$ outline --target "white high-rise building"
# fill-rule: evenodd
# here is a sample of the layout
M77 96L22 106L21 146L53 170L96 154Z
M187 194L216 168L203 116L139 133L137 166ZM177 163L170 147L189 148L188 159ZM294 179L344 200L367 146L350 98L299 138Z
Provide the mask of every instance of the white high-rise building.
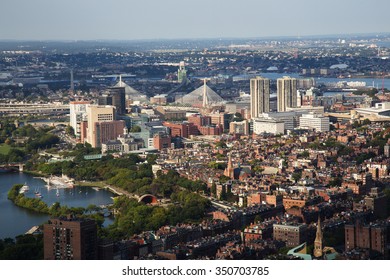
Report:
M286 76L285 77L277 79L277 111L279 112L285 112L287 107L292 108L296 108L297 106L297 79Z
M70 102L70 126L73 128L76 138L80 138L81 134L80 123L87 120L87 115L86 111L87 105L91 103L90 101L72 101L74 102Z
M319 132L326 132L330 130L330 127L329 118L319 114L310 113L308 114L303 114L300 118L300 127L303 128L307 128L314 129Z
M255 78L250 80L250 98L251 114L251 118L257 118L263 113L270 112L270 80L259 76Z

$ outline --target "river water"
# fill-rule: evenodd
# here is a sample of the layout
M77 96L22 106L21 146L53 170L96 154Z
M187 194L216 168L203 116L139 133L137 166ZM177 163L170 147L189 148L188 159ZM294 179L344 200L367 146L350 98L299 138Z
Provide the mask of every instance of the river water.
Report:
M102 189L98 190L88 187L75 187L72 189L59 189L59 197L56 193L56 189L48 190L45 186L45 182L41 179L22 173L0 173L0 239L8 237L13 238L18 235L23 234L35 225L39 225L45 222L49 219L49 215L40 214L15 206L12 202L7 199L7 193L14 184L26 184L30 187L30 191L25 194L28 197L35 197L34 192L36 190L40 191L43 195L42 200L49 206L56 202L60 202L61 205L66 205L70 207L86 207L91 204L100 205L109 204L113 202L112 198L114 195L109 191ZM104 226L112 223L112 219L106 219Z
M324 84L332 84L345 81L346 82L365 82L367 87L371 87L373 86L376 88L381 89L383 84L384 88L390 89L390 79L372 78L345 78L341 79L337 78L332 78L314 77L317 86L318 85L323 83ZM265 73L260 73L257 75L273 80L275 80L284 76L289 76L295 78L305 78L296 73L281 73L267 72L263 72ZM239 77L245 77L245 75L239 75L241 76L236 76Z

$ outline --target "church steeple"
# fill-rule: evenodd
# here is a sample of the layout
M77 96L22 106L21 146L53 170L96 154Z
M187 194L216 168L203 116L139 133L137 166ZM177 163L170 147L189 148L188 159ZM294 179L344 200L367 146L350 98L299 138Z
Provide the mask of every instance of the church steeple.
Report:
M231 153L229 153L228 158L228 164L224 172L224 175L231 178L232 179L234 179L234 170L232 161L231 157Z
M317 226L316 237L314 243L314 257L318 258L322 257L323 253L323 236L321 228L321 221L320 212L318 215L318 221Z

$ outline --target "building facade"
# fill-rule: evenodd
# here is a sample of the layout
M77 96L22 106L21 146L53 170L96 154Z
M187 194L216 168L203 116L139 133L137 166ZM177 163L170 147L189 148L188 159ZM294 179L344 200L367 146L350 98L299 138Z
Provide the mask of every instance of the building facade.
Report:
M253 132L256 134L266 133L277 134L284 134L285 129L285 125L283 121L274 119L275 118L255 118L257 119L253 119Z
M244 120L240 122L231 122L229 125L229 133L231 134L235 134L248 135L249 133L249 124L247 120Z
M389 254L389 224L381 224L363 225L362 221L358 221L354 224L345 225L345 250L350 251L356 248L368 249L374 253L378 253L384 257L387 258Z
M119 131L118 129L119 134L109 135L110 130L115 130L115 128L111 128L108 124L101 126L100 124L105 122L107 123L115 121L115 107L108 105L104 106L94 105L88 105L87 108L86 142L92 145L92 147L100 147L105 141L112 140L116 139L123 130L124 126L124 121L122 127ZM118 126L117 123L110 125L113 126Z
M116 113L120 115L126 114L126 98L125 87L110 87L112 88L108 88L109 94L112 98L112 103L111 105L115 106L116 109ZM109 105L111 104L106 104Z
M166 149L171 147L171 137L169 134L163 133L158 133L153 136L153 147L159 150Z
M70 126L73 128L76 139L80 139L81 135L81 123L87 119L87 107L90 103L90 101L72 101L74 102L70 102Z
M270 111L270 80L266 78L261 77L257 77L250 80L250 95L251 117L253 118L257 118L263 113Z
M277 111L280 112L285 112L287 107L288 108L296 108L297 106L297 79L286 76L285 77L277 79Z
M98 250L97 227L95 220L80 220L69 218L67 219L51 219L48 223L44 225L44 260L93 260L98 259Z
M326 132L330 130L330 128L329 117L326 117L322 115L311 113L309 114L304 114L300 117L299 121L300 125L301 128L305 128L314 129L318 132Z
M294 247L306 242L307 226L308 225L302 224L274 224L273 227L273 236L274 240L282 241L286 242L286 246L289 247Z
M192 123L179 123L163 122L163 124L164 126L169 128L170 129L170 133L172 137L176 137L178 136L183 138L187 138L191 135L198 135L199 133L199 131L196 125Z

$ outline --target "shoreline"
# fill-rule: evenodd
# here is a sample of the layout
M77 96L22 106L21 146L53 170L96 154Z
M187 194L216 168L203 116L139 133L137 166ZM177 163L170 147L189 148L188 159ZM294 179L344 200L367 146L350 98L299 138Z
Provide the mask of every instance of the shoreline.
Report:
M74 185L76 186L87 187L102 189L104 189L110 191L110 192L119 196L123 195L125 194L121 191L111 186L106 184L103 182L84 181L75 181ZM103 184L105 185L102 185Z
M115 189L114 187L107 185L103 182L83 181L77 181L75 180L73 184L75 186L87 187L110 190L108 191L119 196L124 194L124 193L120 191ZM50 175L49 175L34 171L24 171L20 173L22 173L36 177L41 179L50 177ZM70 179L74 180L74 177Z

